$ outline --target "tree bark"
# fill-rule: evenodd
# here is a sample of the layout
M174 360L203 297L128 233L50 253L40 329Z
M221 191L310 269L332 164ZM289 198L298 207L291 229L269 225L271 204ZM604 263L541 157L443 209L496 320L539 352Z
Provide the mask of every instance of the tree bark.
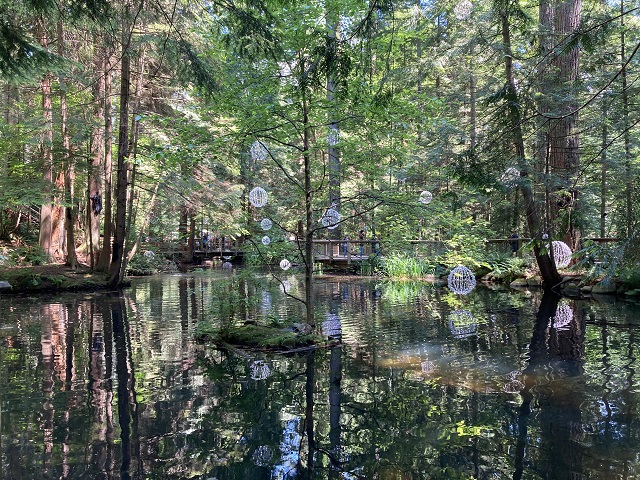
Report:
M336 117L335 109L336 105L335 91L336 89L336 67L338 51L337 52L338 29L339 24L332 11L327 11L327 54L330 59L326 78L327 98L329 106L328 152L329 196L328 206L340 212L341 210L341 180L340 176L341 170L340 153L337 143L339 139L339 127ZM335 239L340 239L342 230L340 226L329 231L329 237Z
M124 247L126 234L127 190L129 146L129 126L128 122L130 97L130 47L129 43L130 35L129 19L130 5L127 1L124 7L122 34L122 48L121 71L119 127L118 142L117 169L116 204L115 232L113 240L112 255L108 281L110 286L118 286L121 282L121 274L124 256Z
M522 117L520 109L520 104L517 100L517 92L513 68L513 56L511 44L510 27L508 12L501 13L502 29L502 35L504 58L509 121L516 153L516 157L521 173L520 188L523 194L527 224L531 238L534 239L534 253L543 281L543 288L549 289L560 283L561 279L554 262L546 251L546 247L542 242L542 234L540 226L540 213L536 203L530 180L531 169L526 160L526 156L522 128Z
M93 113L93 124L90 142L90 155L88 175L88 189L86 201L87 207L87 229L86 233L88 250L91 270L97 267L100 248L100 215L102 211L103 198L101 184L101 174L104 168L105 134L105 96L106 54L106 48L100 45L100 37L96 35L94 39L94 67L97 73L97 77L92 89Z
M50 258L52 254L52 213L53 151L53 118L51 92L51 76L47 73L41 78L40 85L42 100L42 107L44 127L41 144L41 149L43 165L43 181L44 185L43 200L40 210L40 219L39 244L47 258ZM39 39L40 45L44 48L48 48L48 40L45 22L42 17L37 20L37 26L39 33Z
M631 237L633 230L633 199L634 181L631 164L632 160L631 151L630 128L629 119L629 103L627 85L626 52L625 39L624 8L625 2L621 0L620 5L620 19L621 23L620 44L621 77L622 87L622 110L623 122L622 129L624 133L624 151L625 159L624 163L626 180L625 185L625 199L626 207L625 218L627 239Z
M111 68L113 63L113 59L112 55L105 55L105 62L104 78L105 86L105 111L104 115L105 129L104 176L105 177L103 194L104 214L103 239L102 250L99 261L99 270L106 272L109 268L111 255L112 225L113 218L112 211L112 169L113 131L112 108L112 78Z

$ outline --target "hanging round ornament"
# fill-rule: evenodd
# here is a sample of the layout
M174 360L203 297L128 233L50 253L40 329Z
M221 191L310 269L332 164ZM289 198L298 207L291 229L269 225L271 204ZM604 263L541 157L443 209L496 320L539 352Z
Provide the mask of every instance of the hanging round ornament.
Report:
M474 317L468 310L459 309L452 312L449 316L449 327L452 334L457 338L464 338L476 334L476 322Z
M508 188L513 188L517 186L520 178L520 171L514 167L510 167L505 170L500 179L504 186Z
M262 445L257 448L252 455L252 459L255 465L259 467L264 467L268 465L271 460L273 456L272 451L270 447L266 445Z
M327 139L327 141L330 146L334 146L338 144L339 142L340 137L339 132L336 128L330 128L328 132Z
M476 280L474 274L465 266L460 265L451 270L448 277L448 286L451 291L457 294L465 295L471 292L476 287Z
M468 0L461 0L454 8L454 14L458 20L466 20L470 16L473 6L473 4Z
M339 224L341 218L340 213L336 210L332 208L328 208L324 213L321 218L321 222L323 226L331 230L336 228Z
M251 378L254 380L263 380L267 378L271 375L271 371L268 365L264 361L260 360L255 360L251 365Z
M432 193L430 191L424 190L426 191L422 191L419 197L419 202L426 205L432 202L433 197Z
M565 243L561 241L552 241L551 245L553 250L553 258L557 268L564 268L568 266L571 260L572 252L569 246Z
M259 141L255 141L250 148L250 152L253 159L259 161L263 161L267 158L268 152L267 148L263 143Z
M233 266L232 263L228 262L224 262L222 265L222 268L225 269L232 269Z
M266 191L261 187L255 187L250 191L249 196L249 200L252 205L259 208L266 205L268 199L268 195Z
M285 271L289 269L291 266L290 260L284 259L282 260L281 260L279 265L281 269Z
M268 245L269 245L271 241L269 236L265 236L267 235L263 236L261 240L263 245L267 246Z
M273 224L271 220L268 218L264 218L260 223L261 228L265 231L267 231L271 229Z

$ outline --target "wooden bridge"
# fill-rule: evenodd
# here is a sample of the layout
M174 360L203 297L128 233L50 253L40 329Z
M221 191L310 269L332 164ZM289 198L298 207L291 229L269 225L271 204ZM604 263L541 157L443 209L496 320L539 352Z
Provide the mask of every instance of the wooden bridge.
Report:
M314 262L320 263L339 268L347 268L352 264L368 261L372 256L380 255L382 252L380 240L343 240L317 239L313 241ZM193 253L195 263L199 263L206 259L218 258L225 261L230 260L241 260L244 254L243 241L239 239L225 236L212 238L205 246L200 242L196 242L196 247ZM446 242L438 240L409 240L408 242L412 247L412 252L415 257L433 257L444 254L447 250ZM521 256L528 253L523 251L522 247L532 239L526 238L502 238L485 240L486 248L503 253L512 253L512 244L517 241L518 247L516 255ZM168 243L161 245L157 244L159 250L166 255L183 256L186 250L178 245ZM614 238L584 238L598 243L613 243L619 240Z

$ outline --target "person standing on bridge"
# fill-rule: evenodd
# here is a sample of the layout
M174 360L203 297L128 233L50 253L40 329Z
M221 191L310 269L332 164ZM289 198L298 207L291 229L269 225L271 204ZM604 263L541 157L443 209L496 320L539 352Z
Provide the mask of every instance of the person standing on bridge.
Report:
M359 239L361 242L359 245L359 256L362 257L364 253L364 241L366 237L366 233L364 229L361 229L359 233Z
M346 234L343 240L345 242L341 244L342 250L342 255L346 257L348 253L350 244L350 236L347 234Z

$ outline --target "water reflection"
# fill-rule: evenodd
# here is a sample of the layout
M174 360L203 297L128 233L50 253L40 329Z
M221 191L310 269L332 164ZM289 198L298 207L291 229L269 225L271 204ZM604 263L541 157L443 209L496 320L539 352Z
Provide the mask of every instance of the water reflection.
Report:
M0 478L202 478L235 479L264 478L637 478L640 423L637 380L638 321L628 304L606 306L547 296L537 298L475 290L462 300L426 285L336 281L318 284L316 317L325 319L324 334L341 339L339 346L302 355L284 356L222 351L194 342L199 325L252 320L264 324L281 315L302 315L299 302L284 295L278 283L264 279L257 282L220 269L220 276L175 276L140 280L121 294L66 295L54 298L0 297L0 370L4 387L0 392ZM299 291L296 277L286 277Z

